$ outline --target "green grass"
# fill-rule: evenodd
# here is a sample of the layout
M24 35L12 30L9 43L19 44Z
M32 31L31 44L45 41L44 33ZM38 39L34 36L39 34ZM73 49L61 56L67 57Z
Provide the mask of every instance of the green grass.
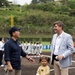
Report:
M51 50L43 50L43 52L51 52Z
M43 45L49 45L51 43L49 42L42 42Z

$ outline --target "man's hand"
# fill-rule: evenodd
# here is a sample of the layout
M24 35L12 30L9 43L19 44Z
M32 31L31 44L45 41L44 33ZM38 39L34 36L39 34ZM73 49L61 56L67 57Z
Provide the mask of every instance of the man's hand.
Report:
M34 59L30 58L28 60L34 63L35 62Z
M34 63L35 62L34 59L33 59L27 55L26 58L27 59L31 62Z
M40 75L38 73L35 75Z
M12 72L13 70L12 66L9 66L8 64L8 71Z
M13 71L12 65L11 65L10 61L7 61L7 70L11 72L12 71Z
M58 55L57 57L56 55L56 59L61 60L65 57L62 55Z

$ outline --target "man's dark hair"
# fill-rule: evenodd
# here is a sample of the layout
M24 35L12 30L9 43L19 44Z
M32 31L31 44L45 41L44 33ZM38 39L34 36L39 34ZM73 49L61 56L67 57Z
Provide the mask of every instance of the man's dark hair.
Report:
M0 37L0 41L2 41L2 37Z
M55 26L56 23L59 27L62 27L63 30L64 26L63 22L59 21L56 21L56 22L55 21L53 25Z

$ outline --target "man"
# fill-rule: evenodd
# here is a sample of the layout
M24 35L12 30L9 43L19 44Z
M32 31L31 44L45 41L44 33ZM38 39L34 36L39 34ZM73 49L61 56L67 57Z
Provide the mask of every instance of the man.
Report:
M0 67L4 67L4 65L2 63L3 56L4 48L4 44L2 40L2 37L0 37Z
M6 71L8 75L21 75L21 61L20 56L24 57L30 61L34 62L35 61L31 58L23 51L21 46L17 39L20 37L20 29L16 28L17 27L12 27L9 31L10 36L11 36L9 40L5 43L4 49L6 50L4 50L6 65L7 63L7 70L9 71Z
M37 46L36 42L34 42L33 47L33 54L37 55L36 54L37 52Z
M39 42L40 52L40 54L42 54L43 46L41 42Z
M27 47L27 49L26 49L29 56L31 53L31 44L28 40Z
M54 34L52 41L51 48L52 52L51 53L51 57L52 61L50 62L54 65L54 69L55 75L68 75L68 68L72 63L72 56L71 56L74 50L73 43L73 41L71 35L66 33L63 31L64 25L61 21L56 21L54 24L54 30L56 34Z

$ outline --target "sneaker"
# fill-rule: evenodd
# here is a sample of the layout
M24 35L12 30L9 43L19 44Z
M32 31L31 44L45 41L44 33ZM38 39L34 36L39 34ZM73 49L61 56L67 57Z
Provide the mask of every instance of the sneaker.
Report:
M4 67L3 63L1 66L0 64L0 67Z

